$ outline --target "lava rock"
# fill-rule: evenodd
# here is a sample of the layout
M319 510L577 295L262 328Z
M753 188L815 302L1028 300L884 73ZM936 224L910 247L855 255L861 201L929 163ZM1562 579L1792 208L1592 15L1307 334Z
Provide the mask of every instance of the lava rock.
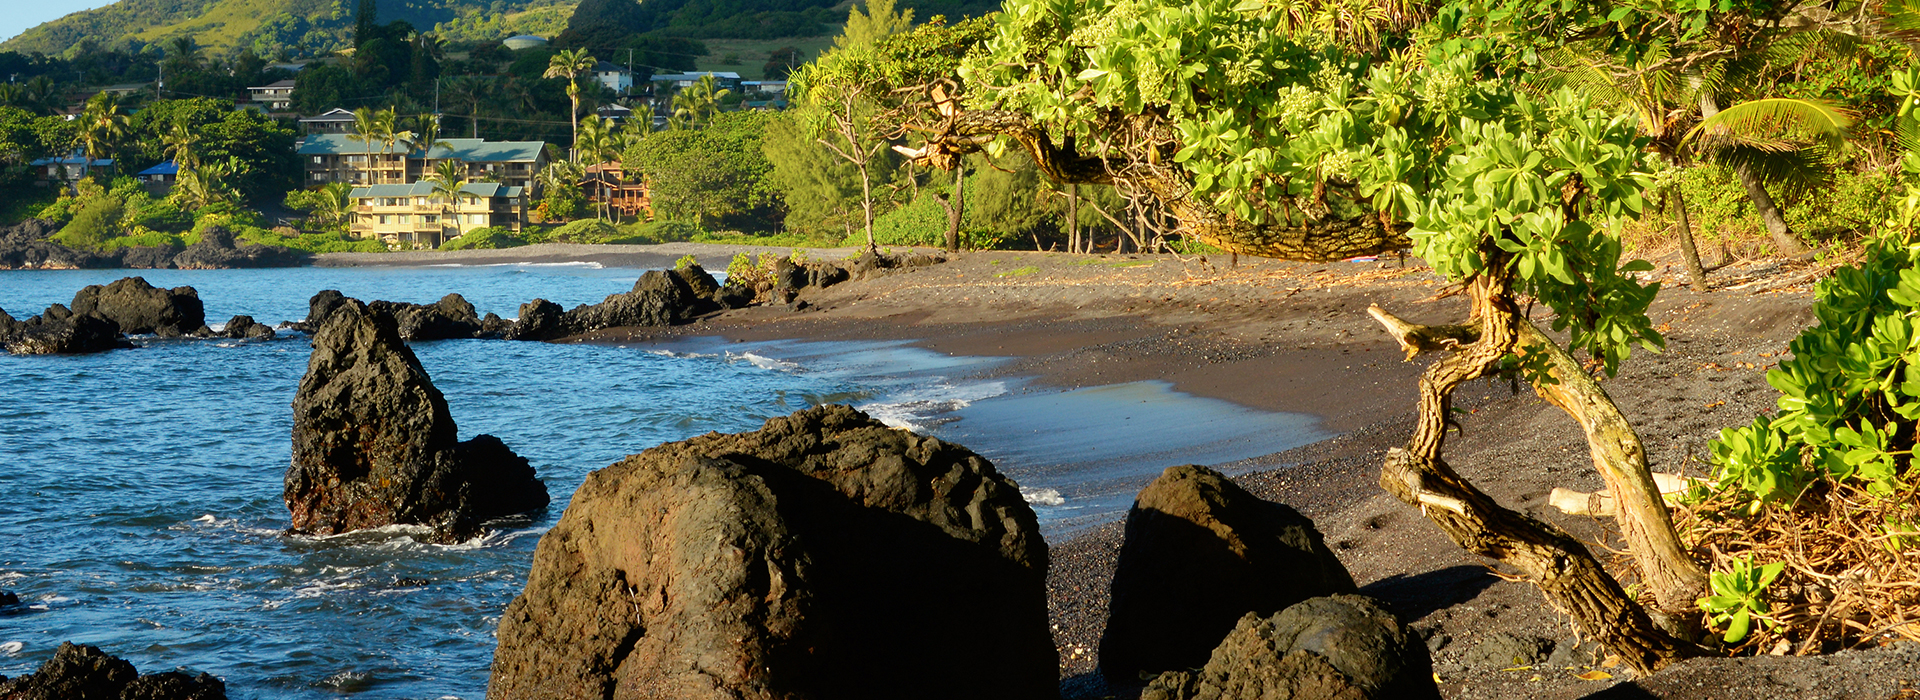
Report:
M433 542L458 542L478 535L485 520L542 508L549 502L546 490L528 463L494 438L483 435L461 444L445 400L400 335L392 316L372 309L349 298L332 309L315 334L309 365L294 401L293 463L286 476L284 498L292 514L291 532L324 535L395 524L431 525Z
M200 240L173 257L173 266L182 269L216 269L303 266L311 262L312 256L306 252L278 246L267 246L236 240L231 232L221 226L212 226L202 231Z
M703 304L712 305L695 294L692 287L677 273L658 270L643 273L630 292L611 295L597 305L580 305L561 314L557 305L540 298L521 306L519 322L505 336L511 340L552 340L608 328L635 326L665 326L684 323L701 310Z
M721 287L714 277L698 264L692 264L687 266L674 269L671 273L683 282L692 294L699 298L711 299L719 291Z
M392 314L396 320L402 338L411 341L422 341L477 337L484 333L482 321L473 305L455 292L430 305L421 305L402 302L374 301L368 306Z
M1584 641L1578 638L1569 638L1558 641L1545 664L1552 668L1573 669L1590 667L1600 663L1605 656L1604 648L1598 642L1590 640Z
M14 592L10 591L0 590L0 606L10 606L20 604L20 600Z
M1253 496L1216 471L1196 466L1171 467L1139 494L1129 514L1112 584L1108 622L1100 644L1100 668L1111 684L1137 684L1140 674L1199 667L1243 614L1269 615L1309 598L1356 591L1356 585L1309 519L1289 507Z
M32 674L12 679L0 678L0 700L226 700L224 682L203 672L196 677L173 671L141 676L131 663L107 654L96 647L63 643L53 657Z
M99 254L88 250L70 248L48 239L60 230L60 226L44 219L29 219L9 227L0 227L0 270L19 269L87 269L119 266L119 257Z
M186 285L169 290L153 287L141 277L127 277L105 286L91 285L77 292L70 307L76 315L96 314L117 323L119 332L129 334L155 334L165 337L184 337L205 324L204 307L195 289Z
M566 334L564 326L565 312L559 305L544 299L536 299L520 306L517 320L505 336L507 340L545 340L562 337Z
M751 304L756 296L756 291L741 285L733 284L730 279L728 284L724 285L713 297L714 301L723 308L730 309L736 309L745 308Z
M275 337L276 333L273 328L257 322L251 316L243 315L236 315L226 323L222 334L226 337L236 339L269 340Z
M499 317L496 313L489 312L480 321L481 330L480 337L497 338L503 338L512 330L514 323Z
M121 267L145 269L169 269L174 267L173 259L184 250L181 246L174 245L164 246L141 246L122 248L120 254Z
M846 406L828 405L769 420L760 431L731 435L711 434L653 448L589 475L556 525L538 545L526 588L502 615L488 696L492 698L1057 698L1057 656L1048 628L1044 580L1049 555L1030 507L988 461L962 447L886 426Z
M1373 599L1358 595L1342 594L1309 599L1266 618L1250 613L1241 618L1198 671L1175 671L1161 674L1141 693L1142 700L1235 700L1245 698L1276 700L1389 700L1439 698L1425 644Z
M1553 640L1541 636L1495 632L1478 643L1464 656L1463 661L1469 667L1487 670L1496 670L1524 666L1535 666L1547 659L1555 644Z
M100 352L120 348L133 347L120 334L117 324L96 314L75 315L62 305L54 304L42 315L11 324L11 331L0 335L0 344L6 351L18 355L77 354Z

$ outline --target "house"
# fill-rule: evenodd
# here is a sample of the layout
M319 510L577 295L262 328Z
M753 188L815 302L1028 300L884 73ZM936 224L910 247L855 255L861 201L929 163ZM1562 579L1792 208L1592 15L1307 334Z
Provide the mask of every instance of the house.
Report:
M540 188L537 181L538 174L548 164L544 141L491 141L473 138L455 138L442 140L426 153L416 151L409 155L409 173L414 180L434 172L440 162L451 160L463 163L467 166L469 179L490 181L524 189L536 195Z
M408 157L413 145L401 139L389 144L356 140L352 134L318 133L305 136L296 148L306 173L302 185L309 187L335 182L344 182L356 184L398 184L410 182Z
M744 92L749 93L759 92L764 93L771 97L784 97L787 91L788 81L742 81L740 84Z
M651 77L653 83L666 83L678 88L686 88L692 86L705 76L713 76L717 87L738 91L742 84L741 76L736 72L720 72L706 71L702 72L667 74L657 74Z
M620 162L614 161L586 167L586 178L578 184L590 203L596 205L604 204L622 216L649 219L653 217L649 192L644 177L629 178Z
M626 94L634 84L633 72L624 67L603 60L598 62L593 69L593 77L609 89L617 94Z
M596 116L618 123L624 123L633 115L633 110L623 105L617 104L607 104L596 108Z
M299 118L304 134L346 134L354 131L355 118L352 111L341 108L335 108L316 116Z
M409 184L391 184L357 187L349 193L354 203L350 231L355 238L380 240L394 246L435 248L447 240L478 228L496 226L519 231L525 219L525 189L494 183L472 183L464 186L452 200L435 192L434 182L416 182Z
M264 105L268 112L283 112L290 109L295 82L292 78L275 82L265 86L248 88L253 102Z
M179 169L175 161L169 160L156 165L135 174L135 178L141 182L148 193L154 197L162 196L168 193L178 178Z
M42 158L31 161L29 165L36 176L36 185L47 186L56 183L72 182L91 175L103 178L111 178L114 172L114 161L110 159L87 159L82 151L77 149L65 158Z
M538 192L538 172L547 165L544 142L497 142L468 138L442 139L429 151L424 152L408 140L397 140L391 144L358 141L352 134L309 134L300 143L297 150L306 171L303 182L308 187L333 182L380 185L416 182L433 173L440 162L452 160L465 164L468 178L477 181L488 181Z

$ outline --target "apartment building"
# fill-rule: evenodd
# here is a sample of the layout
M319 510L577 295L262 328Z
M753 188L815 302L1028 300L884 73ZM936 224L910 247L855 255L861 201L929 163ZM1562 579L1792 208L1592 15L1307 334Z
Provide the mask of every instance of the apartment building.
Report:
M357 185L393 185L417 182L433 173L441 161L458 161L466 166L468 180L489 181L538 193L537 174L547 163L543 142L490 142L483 139L443 139L429 151L423 151L407 140L397 140L392 144L356 141L351 134L316 133L306 136L297 148L306 171L305 182L308 187L335 182L345 182Z
M477 228L497 226L519 231L525 219L525 189L495 183L475 183L466 185L452 201L434 191L433 182L415 182L410 184L384 184L354 188L349 196L355 201L349 232L355 238L380 240L390 245L405 247L435 248L445 241Z
M266 111L277 113L287 111L291 105L295 81L291 79L286 79L271 83L265 86L253 87L248 88L252 102L262 105Z

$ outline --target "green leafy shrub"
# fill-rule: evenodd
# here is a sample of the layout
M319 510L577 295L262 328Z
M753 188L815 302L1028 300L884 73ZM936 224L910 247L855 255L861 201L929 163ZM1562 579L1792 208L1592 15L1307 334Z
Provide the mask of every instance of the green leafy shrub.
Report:
M583 219L573 221L547 232L545 237L548 241L570 243L602 243L622 236L620 229L609 222L597 219Z
M124 231L120 226L124 210L120 200L110 197L96 197L78 210L67 224L52 239L58 242L73 247L98 248Z
M642 224L625 226L620 234L599 242L613 244L653 244L688 241L706 231L695 222L660 220Z
M439 246L438 250L496 249L517 247L527 245L527 242L506 228L500 227L483 227L471 230L462 235L446 241Z
M1699 599L1696 603L1710 615L1715 623L1728 626L1722 640L1731 645L1744 640L1750 632L1752 620L1756 618L1767 621L1769 625L1777 625L1767 615L1770 611L1770 605L1762 595L1765 588L1779 576L1784 568L1784 562L1774 562L1755 569L1750 559L1734 561L1729 571L1713 573L1709 581L1714 595Z
M129 247L185 246L185 244L178 234L140 228L131 229L128 234L108 240L101 247L106 250Z
M693 254L687 254L676 260L674 267L677 270L682 270L699 265L698 259Z

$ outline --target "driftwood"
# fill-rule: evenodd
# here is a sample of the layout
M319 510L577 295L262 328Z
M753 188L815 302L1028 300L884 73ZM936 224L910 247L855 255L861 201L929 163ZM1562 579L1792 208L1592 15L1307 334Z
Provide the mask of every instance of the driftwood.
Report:
M1601 517L1615 517L1615 505L1611 490L1604 489L1591 493L1557 487L1550 492L1548 500L1550 505L1569 515L1587 515ZM1673 494L1684 492L1692 485L1703 480L1679 475L1655 472L1652 477L1664 500L1669 500Z

